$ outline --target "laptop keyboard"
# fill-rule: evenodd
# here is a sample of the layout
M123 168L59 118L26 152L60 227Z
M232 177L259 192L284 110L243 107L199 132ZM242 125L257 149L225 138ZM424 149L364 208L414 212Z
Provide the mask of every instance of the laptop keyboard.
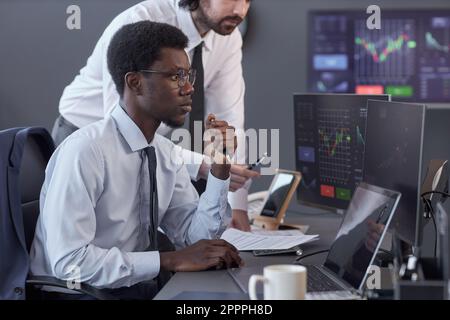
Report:
M361 300L361 297L355 295L348 291L324 291L322 292L317 292L307 293L305 299L308 300Z
M307 292L311 292L332 291L336 291L343 290L342 288L315 266L307 266Z

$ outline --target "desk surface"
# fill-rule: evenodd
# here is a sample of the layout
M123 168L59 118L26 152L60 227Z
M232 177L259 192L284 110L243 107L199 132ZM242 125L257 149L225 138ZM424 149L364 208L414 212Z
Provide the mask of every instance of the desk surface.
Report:
M189 272L177 272L156 296L155 300L168 300L185 291L212 292L243 293L225 269L215 271ZM305 224L310 226L308 234L320 234L320 240L302 245L302 248L305 255L319 250L328 249L335 237L341 221L341 216L333 214L301 215L293 213L288 213L286 217L287 223L296 224ZM296 257L295 255L284 255L256 257L250 252L241 252L240 254L245 263L244 268L282 263L292 263ZM326 254L321 254L305 258L302 262L312 264L322 264L325 258Z

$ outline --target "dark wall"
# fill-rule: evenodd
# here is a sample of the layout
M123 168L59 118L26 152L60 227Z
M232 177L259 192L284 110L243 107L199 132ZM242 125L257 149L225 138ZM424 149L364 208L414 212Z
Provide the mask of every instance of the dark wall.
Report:
M58 107L59 99L65 86L69 84L84 65L104 29L115 16L125 9L139 2L138 0L87 0L79 1L57 0L0 0L0 129L16 126L40 125L50 129L58 113ZM66 21L69 16L66 12L67 7L72 4L80 5L81 11L81 30L67 30Z

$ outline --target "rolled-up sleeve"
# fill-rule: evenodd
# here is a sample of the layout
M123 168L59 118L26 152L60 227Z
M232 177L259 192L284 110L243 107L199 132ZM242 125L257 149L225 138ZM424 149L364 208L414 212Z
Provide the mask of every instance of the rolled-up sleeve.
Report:
M202 239L210 239L219 238L229 223L231 218L231 209L227 200L227 195L229 187L230 179L222 180L215 177L210 173L208 177L206 190L200 197L190 181L189 174L184 164L179 170L176 183L170 205L160 225L163 230L175 244L178 247L183 247L194 243Z
M199 170L205 156L199 153L194 152L186 149L182 149L182 157L185 164L191 180L197 181L198 179Z

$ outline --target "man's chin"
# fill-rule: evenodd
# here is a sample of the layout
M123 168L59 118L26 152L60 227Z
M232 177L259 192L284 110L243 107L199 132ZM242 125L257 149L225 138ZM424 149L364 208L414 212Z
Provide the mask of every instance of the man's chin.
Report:
M217 25L213 28L212 29L217 33L224 36L230 35L238 26L239 25L235 25L224 23L220 23L222 24Z
M171 120L163 121L163 123L171 128L175 129L180 128L184 126L184 121L185 123L184 117L183 120Z
M231 34L236 28L237 27L221 27L214 30L214 31L219 34L223 36L226 36Z

